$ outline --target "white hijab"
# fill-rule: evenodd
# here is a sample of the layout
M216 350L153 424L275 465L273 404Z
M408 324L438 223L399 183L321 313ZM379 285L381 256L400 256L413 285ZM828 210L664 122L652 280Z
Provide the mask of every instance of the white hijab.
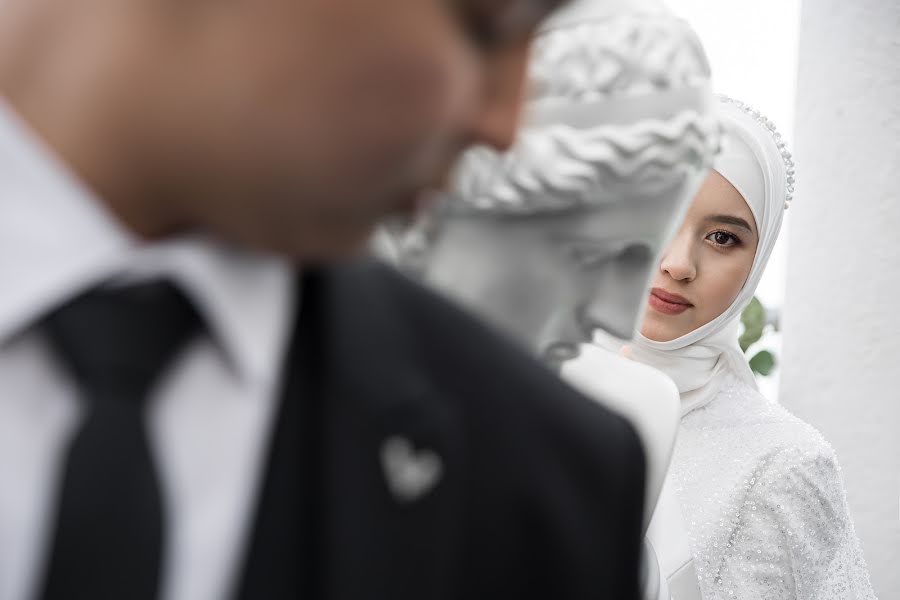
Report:
M668 342L657 342L638 334L630 348L630 358L660 369L673 379L681 395L683 415L706 404L716 397L725 373L731 372L756 389L756 382L738 342L740 316L754 295L780 231L784 211L792 198L794 178L793 164L781 138L770 121L742 103L720 96L718 106L725 134L722 151L715 159L713 168L732 184L745 199L754 217L759 235L755 258L746 282L730 307L715 319L690 333ZM609 339L604 342L602 334L599 344L609 347Z

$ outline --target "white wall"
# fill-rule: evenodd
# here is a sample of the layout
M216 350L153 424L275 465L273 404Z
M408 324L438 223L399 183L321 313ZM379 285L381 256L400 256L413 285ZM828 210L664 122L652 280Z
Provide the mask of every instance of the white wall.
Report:
M849 500L877 592L882 600L900 598L900 519L897 500L900 495L900 3L895 0L808 0L803 4L800 34L795 143L798 183L792 214L784 321L784 366L782 372L781 402L820 429L834 446L843 465Z

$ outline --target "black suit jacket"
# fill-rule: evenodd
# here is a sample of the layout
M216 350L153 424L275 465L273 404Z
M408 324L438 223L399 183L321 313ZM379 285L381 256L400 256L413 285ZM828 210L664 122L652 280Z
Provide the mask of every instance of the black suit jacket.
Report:
M302 278L299 324L287 362L285 391L238 595L242 599L308 598L417 600L454 598L637 599L644 472L643 454L635 433L626 421L568 388L556 376L471 317L388 268L370 260L308 272ZM381 457L385 441L395 435L410 440L417 449L437 453L444 468L437 484L420 498L406 502L394 498L387 485Z

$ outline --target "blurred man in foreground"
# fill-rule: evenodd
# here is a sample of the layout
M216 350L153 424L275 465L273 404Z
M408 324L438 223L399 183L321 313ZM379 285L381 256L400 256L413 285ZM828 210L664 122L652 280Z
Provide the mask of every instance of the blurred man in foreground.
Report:
M536 25L558 3L551 0L237 0L232 2L136 0L3 0L0 11L0 278L0 598L489 598L630 598L636 595L644 461L635 434L624 421L576 394L477 322L378 265L352 258L381 216L414 209L423 190L438 184L459 151L475 141L504 149L513 140L529 39Z

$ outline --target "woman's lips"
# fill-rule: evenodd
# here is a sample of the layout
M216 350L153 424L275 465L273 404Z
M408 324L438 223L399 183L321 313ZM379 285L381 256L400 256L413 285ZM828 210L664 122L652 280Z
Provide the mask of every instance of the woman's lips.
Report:
M653 309L664 314L671 315L677 315L682 313L694 306L684 298L678 295L666 291L659 288L653 288L650 293L648 304Z

